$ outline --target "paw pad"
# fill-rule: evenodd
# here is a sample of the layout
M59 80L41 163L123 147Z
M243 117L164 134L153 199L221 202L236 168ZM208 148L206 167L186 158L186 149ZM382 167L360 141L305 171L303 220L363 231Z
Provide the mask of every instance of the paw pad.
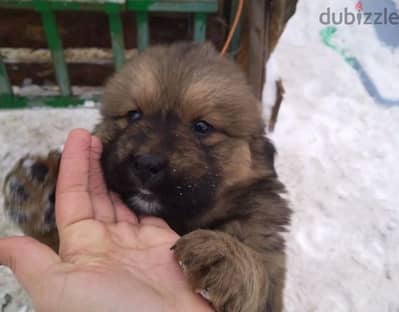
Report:
M19 183L15 177L13 177L8 181L7 188L8 194L16 203L21 204L25 202L29 197L29 195L27 191L23 185Z
M55 213L54 211L56 174L58 169L60 154L55 152L50 152L47 158L28 154L18 161L6 178L3 190L4 196L4 210L13 222L21 226L22 230L29 235L37 233L43 234L52 231L55 227Z
M37 180L39 182L43 182L45 179L49 171L46 165L42 163L36 162L38 163L34 163L30 168L30 170L31 176L33 180Z

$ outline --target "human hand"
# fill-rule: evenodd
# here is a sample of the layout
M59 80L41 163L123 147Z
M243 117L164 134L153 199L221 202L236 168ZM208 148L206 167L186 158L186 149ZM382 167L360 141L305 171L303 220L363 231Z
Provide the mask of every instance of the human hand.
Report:
M84 130L75 130L70 133L63 151L56 193L56 218L60 241L60 248L58 256L48 247L29 237L13 237L0 240L0 263L11 268L17 278L29 293L37 311L97 311L211 311L209 305L191 290L174 258L171 248L179 237L162 219L147 217L140 220L113 194L109 195L104 182L99 161L102 149L101 142Z

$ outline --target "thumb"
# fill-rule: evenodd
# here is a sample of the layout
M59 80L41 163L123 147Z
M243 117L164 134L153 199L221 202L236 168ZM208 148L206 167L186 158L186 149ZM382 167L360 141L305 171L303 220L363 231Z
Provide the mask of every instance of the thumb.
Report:
M53 252L50 248L27 236L22 236L18 237L11 237L3 239L0 239L0 265L4 265L10 268L16 276L19 282L30 292L30 290L34 285L36 278L42 278L46 270L52 265L59 262L60 260L57 254Z

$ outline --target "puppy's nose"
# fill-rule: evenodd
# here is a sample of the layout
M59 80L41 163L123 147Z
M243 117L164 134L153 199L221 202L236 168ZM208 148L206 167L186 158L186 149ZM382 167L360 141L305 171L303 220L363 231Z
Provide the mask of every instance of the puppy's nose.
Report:
M135 164L139 177L144 184L150 184L152 185L158 183L163 177L165 173L167 165L167 160L163 157L158 155L150 154L135 155Z

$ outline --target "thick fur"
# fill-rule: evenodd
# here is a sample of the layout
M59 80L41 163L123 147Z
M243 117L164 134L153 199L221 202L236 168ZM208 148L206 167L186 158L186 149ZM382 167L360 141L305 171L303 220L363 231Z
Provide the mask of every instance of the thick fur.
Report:
M290 210L281 195L285 189L278 180L274 167L275 149L264 133L265 125L261 116L260 106L237 65L228 59L219 55L210 44L180 43L167 47L153 47L138 55L107 83L101 109L102 119L93 132L103 141L104 149L102 163L108 188L118 193L129 207L139 215L148 214L164 218L172 228L182 236L173 248L176 256L193 288L209 300L217 311L248 312L281 311L285 272L284 240L282 234L289 223ZM13 220L21 225L25 232L49 243L42 234L54 235L55 225L46 207L54 207L54 201L48 194L53 193L57 172L53 169L47 170L40 180L33 176L31 166L26 166L26 160L19 162L8 176L4 188L6 209ZM58 168L58 159L53 152L48 159L30 158L29 164L46 164L48 168ZM201 120L212 126L207 134L196 131L195 125ZM145 159L144 172L142 164L143 154Z

